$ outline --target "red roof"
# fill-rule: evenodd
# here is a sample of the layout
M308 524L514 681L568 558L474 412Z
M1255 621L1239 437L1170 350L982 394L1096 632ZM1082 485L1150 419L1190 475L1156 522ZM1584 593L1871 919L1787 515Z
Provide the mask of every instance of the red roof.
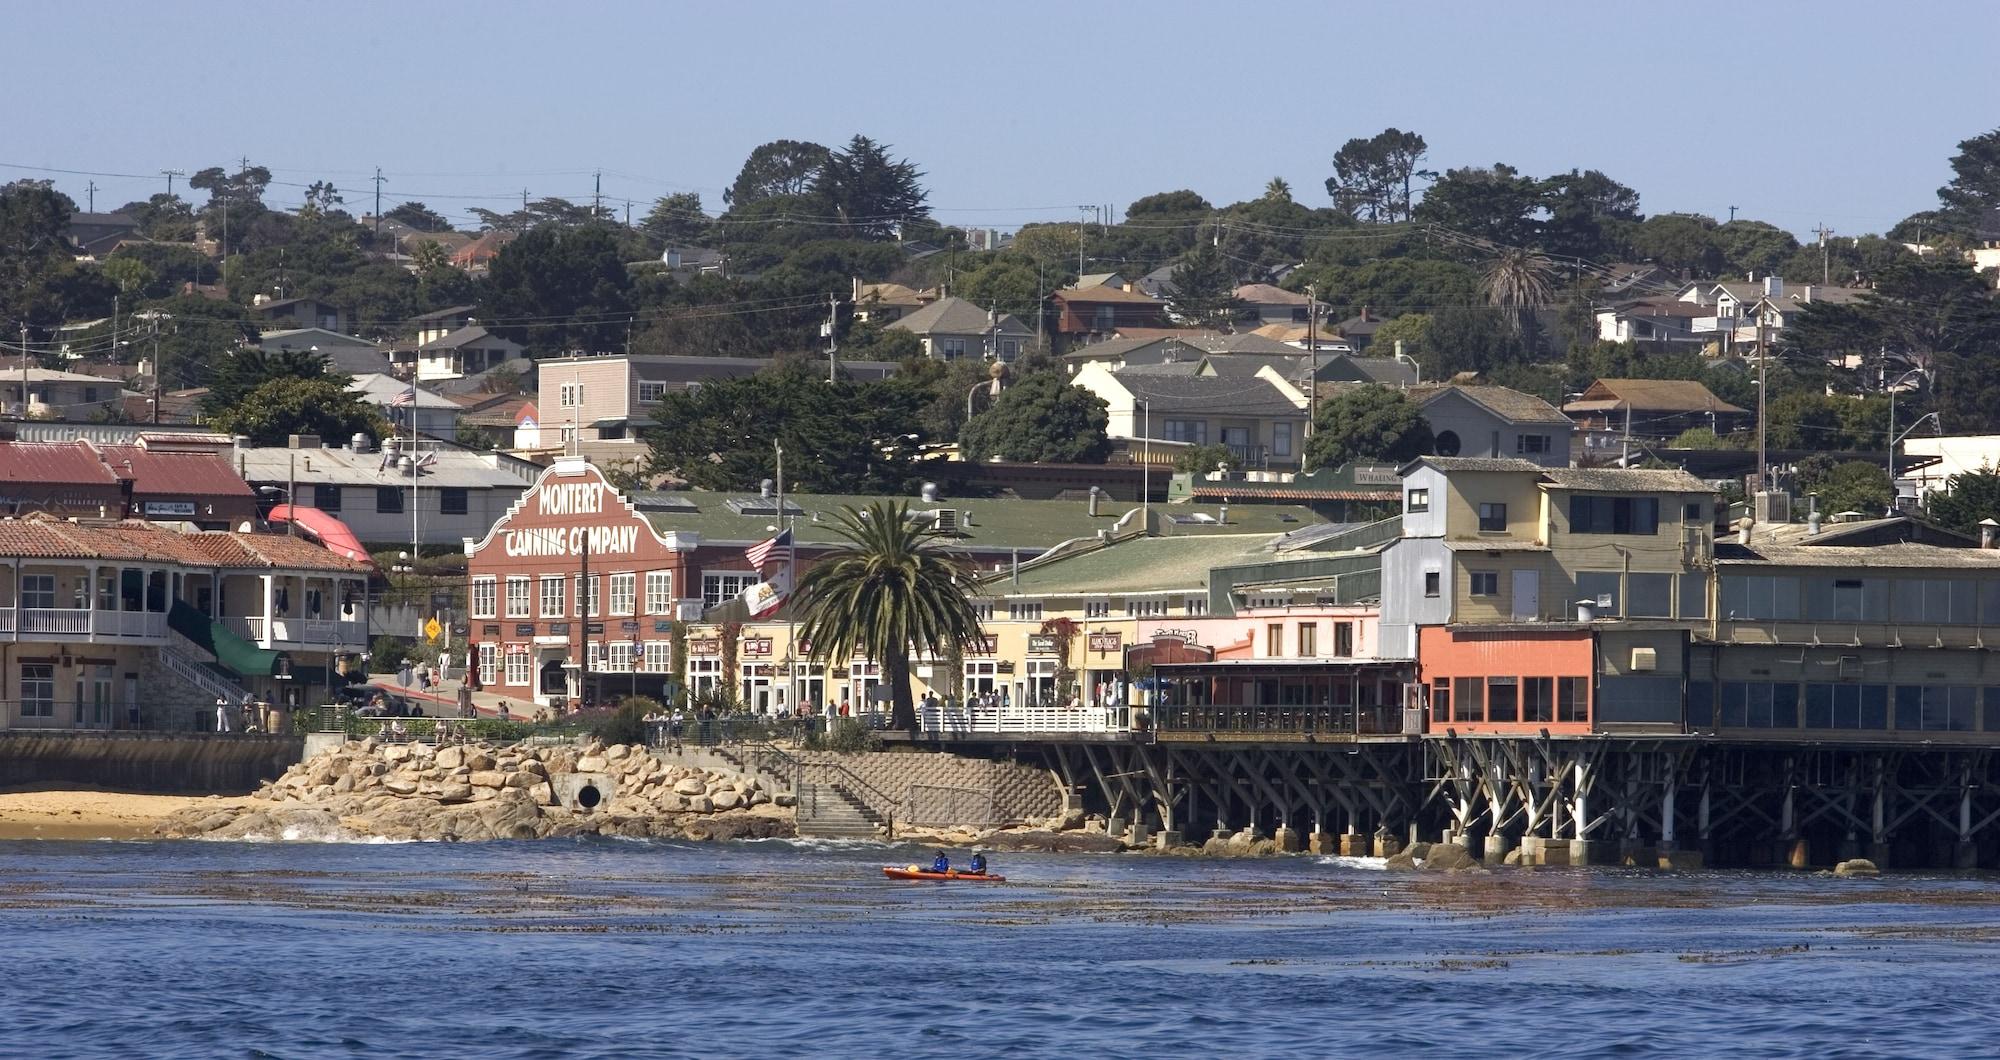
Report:
M131 481L133 495L195 495L220 498L235 497L253 498L254 492L225 458L213 453L181 452L159 452L136 446L103 446L104 461L119 478Z
M0 554L25 558L58 559L162 560L187 566L246 569L285 568L360 574L369 569L362 564L334 554L302 539L270 534L182 533L142 521L95 524L72 523L41 516L17 519L0 519Z
M84 442L47 443L14 441L0 445L0 482L11 484L26 483L75 485L80 484L96 484L116 486L120 480Z

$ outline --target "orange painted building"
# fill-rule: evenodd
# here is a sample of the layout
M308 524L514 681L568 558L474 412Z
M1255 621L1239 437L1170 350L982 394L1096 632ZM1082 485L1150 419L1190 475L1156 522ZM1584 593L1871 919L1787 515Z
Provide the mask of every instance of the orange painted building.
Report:
M1531 733L1545 730L1554 735L1586 734L1592 731L1596 648L1594 632L1585 626L1551 626L1539 629L1422 627L1419 632L1419 676L1429 695L1430 731L1454 730L1460 733Z

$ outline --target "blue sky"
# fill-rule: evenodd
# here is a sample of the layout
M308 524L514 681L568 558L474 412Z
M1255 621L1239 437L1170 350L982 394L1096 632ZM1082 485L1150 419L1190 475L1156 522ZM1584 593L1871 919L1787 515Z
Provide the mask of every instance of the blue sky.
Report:
M199 169L247 155L285 183L332 179L357 213L371 205L373 167L383 167L385 202L417 197L459 219L469 205L503 209L521 193L587 198L600 168L606 197L643 204L671 191L698 190L711 212L750 149L776 137L836 144L861 131L921 164L941 221L1003 227L1076 215L1076 203L1124 204L1154 192L1189 186L1218 204L1256 196L1270 176L1285 176L1302 202L1323 206L1331 156L1343 141L1394 126L1425 135L1433 168L1504 161L1534 175L1594 167L1641 191L1643 209L1755 217L1803 233L1822 221L1844 235L1878 230L1931 205L1959 140L2000 126L1999 4L1914 4L1893 14L1881 3L1619 5L1598 3L1147 4L799 3L270 3L259 8L13 0L5 7L8 103L0 111L0 163L126 174ZM164 178L64 176L0 167L0 179L50 175L83 206L85 181L96 179L100 210L164 188ZM277 187L271 200L295 205L300 189Z

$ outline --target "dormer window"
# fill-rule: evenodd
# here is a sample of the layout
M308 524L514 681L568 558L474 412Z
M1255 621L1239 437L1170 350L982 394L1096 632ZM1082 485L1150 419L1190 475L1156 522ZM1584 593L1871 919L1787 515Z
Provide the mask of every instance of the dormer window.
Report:
M1406 492L1406 511L1414 513L1419 512L1428 512L1430 507L1430 490L1426 489L1412 489Z

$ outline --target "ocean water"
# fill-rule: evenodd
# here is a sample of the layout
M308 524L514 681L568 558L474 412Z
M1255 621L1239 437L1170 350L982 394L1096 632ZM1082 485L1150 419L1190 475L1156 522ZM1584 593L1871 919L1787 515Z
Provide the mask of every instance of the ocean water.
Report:
M490 844L130 842L0 844L0 1057L119 1057L1132 1056L1975 1056L2000 1051L2000 882L1990 877L1885 877L1876 881L1749 873L1507 872L1468 877L1388 872L1370 860L1296 856L1237 862L1138 856L997 855L1007 885L908 884L883 880L878 867L928 859L924 850L861 843L589 841Z

